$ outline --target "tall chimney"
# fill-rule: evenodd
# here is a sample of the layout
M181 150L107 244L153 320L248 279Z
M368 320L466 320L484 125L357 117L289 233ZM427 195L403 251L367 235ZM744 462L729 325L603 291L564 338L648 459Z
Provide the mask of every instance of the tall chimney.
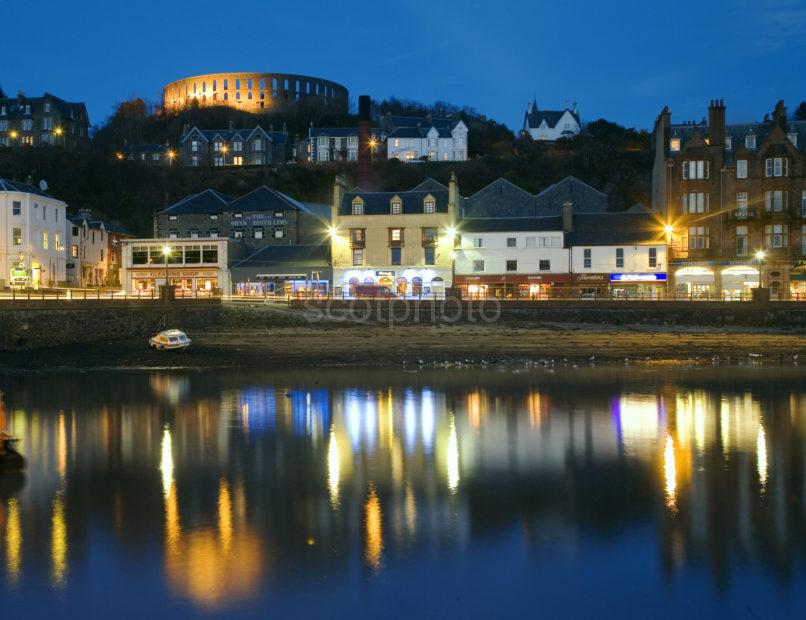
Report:
M725 122L725 108L723 100L719 99L715 99L710 102L709 109L709 144L712 146L723 146L724 142L726 129Z
M776 105L773 115L774 116L774 120L785 132L787 128L787 109L785 105L783 100L779 100Z
M369 95L360 95L358 102L359 115L358 126L358 160L357 185L365 190L371 189L370 168L372 154L370 142L371 140L371 127L370 110L371 104Z
M562 211L562 220L563 232L568 233L573 231L573 204L570 200L566 200L563 204Z

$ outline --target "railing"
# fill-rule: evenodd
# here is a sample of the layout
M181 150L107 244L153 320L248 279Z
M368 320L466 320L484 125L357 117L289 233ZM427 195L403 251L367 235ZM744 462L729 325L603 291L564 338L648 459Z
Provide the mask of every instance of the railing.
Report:
M0 290L0 301L32 301L43 300L68 301L118 300L135 301L139 300L148 301L161 299L159 291L154 289L133 291L118 289L110 289L94 288L90 289L64 288L54 288L24 289L12 288L5 290ZM220 291L184 291L176 290L173 296L178 299L214 299L223 297Z

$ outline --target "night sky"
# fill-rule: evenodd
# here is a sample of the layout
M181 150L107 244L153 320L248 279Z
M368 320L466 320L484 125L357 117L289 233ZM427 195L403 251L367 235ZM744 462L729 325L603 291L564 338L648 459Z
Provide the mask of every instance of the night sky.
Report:
M556 109L576 100L584 122L603 117L629 126L649 127L664 104L670 105L674 121L701 119L711 98L724 97L730 122L759 120L783 97L791 111L806 95L802 74L806 63L806 0L676 0L664 14L651 3L631 0L546 2L541 0L453 1L434 0L283 2L268 0L110 2L97 0L0 0L3 29L0 83L9 95L23 89L31 97L47 90L66 99L86 101L92 124L102 123L117 102L134 95L157 101L166 82L196 74L229 71L271 71L306 74L332 79L349 87L351 100L366 92L376 98L392 95L429 102L443 100L472 107L515 128L520 127L527 102L535 95L540 108Z

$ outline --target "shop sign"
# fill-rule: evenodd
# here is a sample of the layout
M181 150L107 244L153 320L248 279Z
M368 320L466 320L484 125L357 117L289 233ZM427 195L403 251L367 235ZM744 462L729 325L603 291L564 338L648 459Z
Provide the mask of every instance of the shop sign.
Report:
M13 261L10 274L11 283L19 285L27 283L30 279L30 275L24 261Z
M375 273L376 277L392 277L392 279L395 275L395 271L376 271Z
M229 225L232 227L237 227L251 225L278 226L288 226L288 220L284 218L272 218L259 214L254 214L242 218L231 220Z
M609 278L609 274L599 273L579 273L574 275L574 281L578 283L603 283L607 282Z
M610 278L611 282L642 282L661 281L665 282L667 279L667 273L611 273Z
M207 271L181 270L169 269L169 277L180 278L207 277L216 277L220 274L216 271ZM164 278L165 274L165 270L149 271L131 270L132 277L144 278Z
M670 265L678 267L688 267L711 266L715 266L718 264L716 261L700 260L680 260L670 262Z

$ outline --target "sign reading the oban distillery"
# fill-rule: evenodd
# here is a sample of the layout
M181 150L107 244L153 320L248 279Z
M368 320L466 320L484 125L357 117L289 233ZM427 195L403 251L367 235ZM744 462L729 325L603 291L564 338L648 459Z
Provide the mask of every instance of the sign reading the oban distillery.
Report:
M267 214L256 213L252 214L245 214L243 218L230 220L230 226L234 227L251 225L276 226L287 226L288 222L287 218L279 218L269 217Z

